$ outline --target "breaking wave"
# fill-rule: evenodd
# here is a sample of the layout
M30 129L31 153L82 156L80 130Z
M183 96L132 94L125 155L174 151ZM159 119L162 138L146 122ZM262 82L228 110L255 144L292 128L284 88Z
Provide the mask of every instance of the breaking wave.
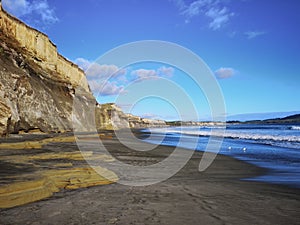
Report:
M291 130L300 130L300 126L293 126L292 125Z
M259 134L243 133L239 133L224 131L226 132L212 131L192 131L194 130L189 131L185 130L181 131L175 130L168 130L168 132L173 133L178 133L186 135L201 136L213 136L227 138L237 139L256 140L264 140L281 141L300 142L300 136L282 135L277 135L265 134L266 135Z

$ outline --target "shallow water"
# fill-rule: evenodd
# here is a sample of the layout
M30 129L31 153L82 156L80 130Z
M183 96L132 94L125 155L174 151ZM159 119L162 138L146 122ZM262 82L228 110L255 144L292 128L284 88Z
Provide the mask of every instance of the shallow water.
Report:
M286 125L264 125L244 124L242 125L227 125L226 130L221 127L180 127L158 128L153 128L149 130L145 130L145 132L151 132L151 136L144 140L154 144L159 144L173 146L178 146L189 149L194 149L198 151L202 151L206 148L211 134L219 140L223 138L220 149L213 149L221 154L230 156L253 164L265 168L269 169L269 173L260 177L247 178L247 180L283 184L294 187L300 188L300 124Z

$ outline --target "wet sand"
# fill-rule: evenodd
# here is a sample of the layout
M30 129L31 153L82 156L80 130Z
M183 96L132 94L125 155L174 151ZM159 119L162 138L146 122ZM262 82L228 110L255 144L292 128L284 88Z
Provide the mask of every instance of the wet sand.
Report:
M117 183L74 190L63 190L44 200L8 209L0 209L0 224L174 224L273 224L300 224L300 189L295 189L279 185L246 181L239 180L242 178L251 177L267 172L250 164L224 156L219 155L210 167L205 172L199 172L198 168L202 153L196 151L188 164L174 176L163 182L149 186L137 187L127 186ZM102 141L111 153L127 162L139 165L145 164L149 155L145 152L132 152L115 138ZM173 147L159 146L150 155L158 161L162 160L173 151Z

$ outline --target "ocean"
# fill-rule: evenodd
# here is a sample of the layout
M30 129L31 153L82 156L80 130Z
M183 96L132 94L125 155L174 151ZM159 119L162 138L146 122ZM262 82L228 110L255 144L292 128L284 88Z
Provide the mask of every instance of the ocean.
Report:
M268 173L258 177L246 178L246 180L274 183L287 185L293 187L300 188L300 124L260 125L262 124L228 124L224 133L224 127L212 126L188 127L177 127L157 128L145 129L144 132L149 132L152 134L144 140L153 144L157 144L182 147L188 149L194 149L198 151L202 151L206 148L211 135L219 138L223 138L223 140L218 153L239 159L263 168L268 168Z

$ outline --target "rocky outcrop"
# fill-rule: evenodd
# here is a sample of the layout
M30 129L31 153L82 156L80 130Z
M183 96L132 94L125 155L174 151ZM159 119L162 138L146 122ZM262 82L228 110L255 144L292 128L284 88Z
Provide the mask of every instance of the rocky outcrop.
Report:
M81 115L80 109L73 111L73 101L75 88L72 83L62 79L58 80L50 78L48 73L32 61L30 57L25 53L20 53L17 45L10 40L4 37L2 32L0 36L1 41L0 46L0 112L0 134L17 133L20 131L27 131L37 129L43 132L64 132L73 130L72 113ZM82 88L82 95L86 97L81 99L82 109L88 104L96 105L96 102L91 93ZM86 127L86 124L81 125Z
M166 126L166 122L162 120L158 120L152 119L143 118L136 116L135 116L131 114L127 114L128 119L130 128L134 128L138 129L139 128L156 127L162 127Z
M95 114L96 116L96 124L98 124L98 128L101 129L115 130L116 129L129 128L129 124L127 115L122 111L119 107L112 103L109 103L105 104L97 105Z
M0 98L0 135L7 132L7 126L9 118L11 118L11 112L10 108L9 108L4 100L4 99L1 98L1 95ZM0 88L1 90L1 86L0 85ZM0 84L1 85L1 82Z
M55 45L49 40L47 36L29 27L10 15L3 11L0 4L0 108L0 136L11 133L16 133L23 131L38 130L42 132L62 132L71 131L73 128L72 116L82 116L82 110L90 105L95 105L96 101L91 92L85 78L84 72L75 65L58 54ZM75 91L80 92L81 97L77 108L73 109L73 102ZM89 124L79 124L79 126L88 128Z
M83 87L87 91L89 91L88 83L87 83L86 79L83 79L85 76L84 72L76 65L65 58L57 52L57 47L49 40L48 36L43 33L28 26L16 18L10 15L3 10L0 3L0 28L2 33L9 38L11 38L18 42L19 47L26 50L27 56L43 69L46 73L52 80L65 81L69 82L74 86L79 86Z
M140 128L155 127L159 127L166 126L166 122L162 120L157 120L141 118L142 117L131 115L133 114L127 114L122 111L118 106L112 103L107 103L109 104L103 104L98 106L96 110L96 116L97 114L96 123L101 125L98 127L101 129L109 129L113 130L115 129L130 128L134 128L138 129Z

